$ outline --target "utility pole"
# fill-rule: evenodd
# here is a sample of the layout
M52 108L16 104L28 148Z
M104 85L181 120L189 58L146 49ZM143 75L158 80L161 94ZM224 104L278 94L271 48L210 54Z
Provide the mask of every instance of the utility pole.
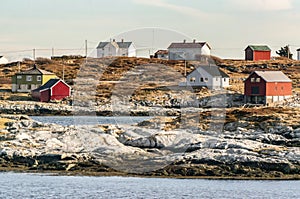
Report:
M288 43L287 48L288 53L287 51L288 55L288 59L290 59L290 46L289 48L290 45Z
M37 53L35 51L37 50L33 49L33 59L35 62L35 55L36 57L35 53Z
M86 62L87 64L87 55L88 51L87 53L88 49L87 44L87 40L85 40L85 52Z
M63 82L64 80L64 64L63 66L63 70L62 74L63 72L62 76Z
M54 48L52 48L52 57L54 57Z

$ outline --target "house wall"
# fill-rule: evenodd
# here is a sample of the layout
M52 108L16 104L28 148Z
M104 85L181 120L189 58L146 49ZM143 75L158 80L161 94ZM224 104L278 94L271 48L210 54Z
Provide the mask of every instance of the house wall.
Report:
M297 60L300 60L300 50L298 51L297 52Z
M0 64L7 64L8 62L8 61L5 57L1 57L0 60Z
M61 81L56 84L56 85L52 87L51 92L51 100L61 100L66 97L70 96L70 87L69 87L62 82Z
M266 85L266 96L291 96L292 94L292 82L268 82Z
M253 74L249 76L246 80L244 84L244 94L247 96L265 96L266 94L266 84L265 80L264 80L257 75L258 74L253 73ZM259 89L259 93L257 94L252 94L252 87L258 87ZM251 82L251 78L260 78L260 82Z
M97 58L100 58L110 56L116 56L118 53L118 49L113 45L111 44L113 43L109 43L103 48L97 48Z
M208 45L206 44L202 47L201 51L201 55L211 56L209 55L211 55L211 51Z
M246 47L245 54L245 60L249 60L250 61L251 60L252 62L253 58L253 53L252 49L248 47L247 49Z
M270 60L271 58L271 52L269 51L254 51L254 55L253 59L254 61L265 60Z
M59 78L55 75L53 74L50 75L43 75L42 78L42 85L43 85L49 81L51 79Z
M196 60L200 57L202 52L201 48L169 48L169 59L172 60Z
M48 90L44 90L40 92L40 101L43 102L49 102L50 100L50 91L51 93L50 89L46 89Z
M128 54L127 56L130 57L136 57L136 49L134 45L132 43L128 49L127 48Z

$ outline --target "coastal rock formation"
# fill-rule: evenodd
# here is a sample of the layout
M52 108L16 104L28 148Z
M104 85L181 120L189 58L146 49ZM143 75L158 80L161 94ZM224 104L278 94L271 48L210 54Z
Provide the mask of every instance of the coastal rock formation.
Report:
M204 176L227 177L249 177L276 178L289 176L293 178L299 178L300 172L300 135L299 127L287 126L279 123L275 126L269 126L266 121L261 121L259 125L252 129L246 128L252 125L225 125L225 130L221 133L214 131L204 131L195 127L164 130L160 127L152 128L154 119L135 126L124 125L80 126L61 126L53 124L45 124L32 120L28 116L1 115L5 128L0 131L0 170L26 170L49 171L59 171L79 173L92 172L115 172L162 176Z

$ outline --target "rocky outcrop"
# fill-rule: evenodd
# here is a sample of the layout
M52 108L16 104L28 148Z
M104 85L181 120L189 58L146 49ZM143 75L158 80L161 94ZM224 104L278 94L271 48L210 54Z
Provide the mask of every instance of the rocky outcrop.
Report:
M280 124L271 127L263 123L256 129L248 129L233 125L228 125L227 129L221 134L217 132L197 130L191 128L165 131L160 128L149 128L151 121L135 126L122 125L86 126L71 126L65 127L52 124L44 124L32 120L26 116L1 115L5 119L9 119L5 129L1 130L0 151L0 170L20 170L57 171L81 173L91 172L95 174L105 172L111 172L132 173L144 175L167 176L199 176L232 177L243 177L280 178L284 177L299 178L300 172L300 148L298 144L300 140L299 128L294 128Z

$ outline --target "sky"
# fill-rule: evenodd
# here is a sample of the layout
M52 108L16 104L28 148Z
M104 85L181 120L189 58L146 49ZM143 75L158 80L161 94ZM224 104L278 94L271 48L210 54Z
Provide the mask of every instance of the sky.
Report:
M246 46L250 44L266 44L271 47L273 56L281 46L290 45L295 59L296 55L296 49L300 48L300 38L298 31L300 27L300 0L175 0L52 0L1 0L0 25L0 54L5 56L12 60L21 57L33 57L32 49L36 49L36 56L51 56L54 47L54 55L71 54L84 54L84 44L87 39L89 54L92 56L97 45L100 41L106 41L113 38L129 40L133 40L138 48L143 49L151 48L148 53L152 53L156 49L167 49L169 42L187 39L208 42L212 48L212 54L224 58L243 58Z

